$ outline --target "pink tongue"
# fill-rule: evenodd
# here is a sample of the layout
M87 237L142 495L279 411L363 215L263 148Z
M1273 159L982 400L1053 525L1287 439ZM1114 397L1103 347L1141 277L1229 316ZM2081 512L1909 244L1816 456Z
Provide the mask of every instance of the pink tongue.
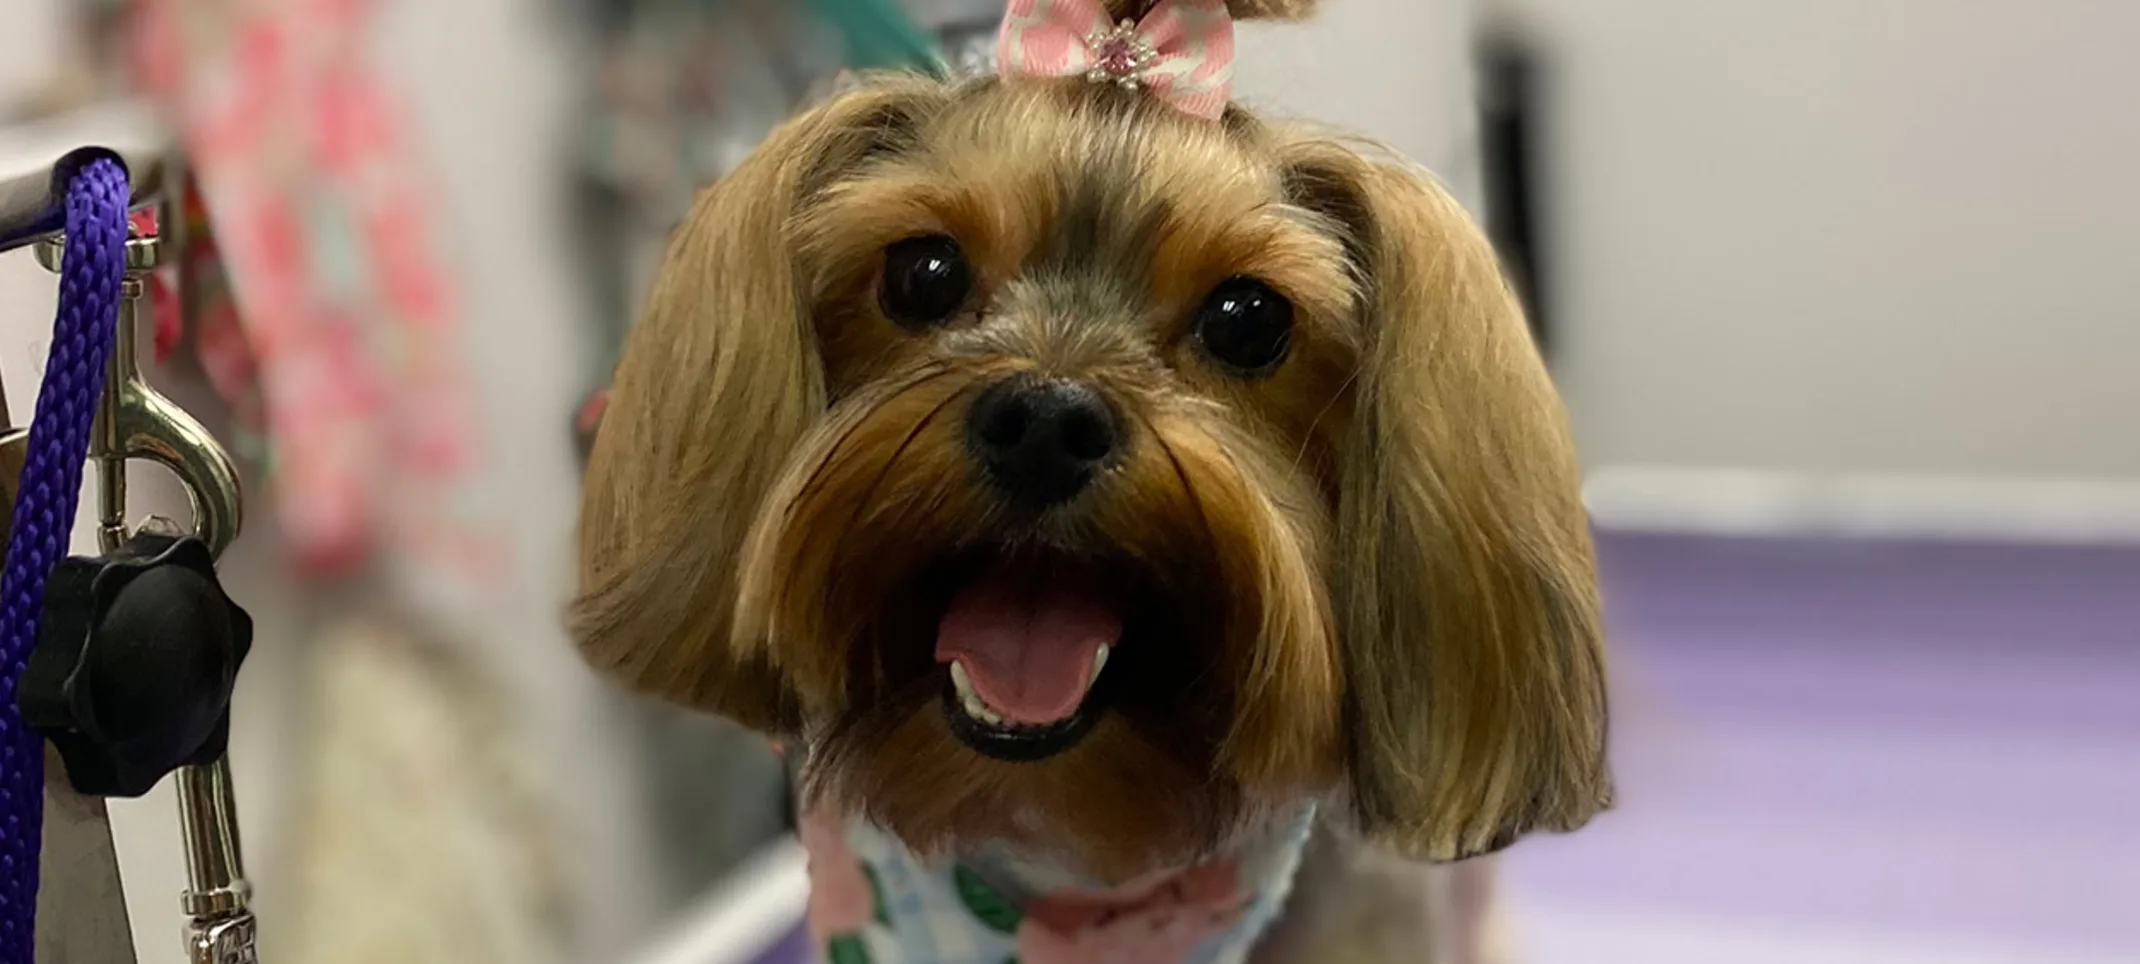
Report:
M958 592L940 625L936 657L939 662L962 664L975 692L991 709L1012 723L1046 725L1072 716L1090 689L1092 664L1101 646L1117 643L1123 629L1119 608L1090 583L1073 575L1008 571L999 565Z

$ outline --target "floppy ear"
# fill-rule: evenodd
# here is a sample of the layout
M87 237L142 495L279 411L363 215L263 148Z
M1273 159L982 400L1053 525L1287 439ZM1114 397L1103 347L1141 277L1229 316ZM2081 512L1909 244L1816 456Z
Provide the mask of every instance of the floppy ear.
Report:
M726 716L754 729L785 733L796 726L794 698L767 657L765 640L731 640L740 549L770 485L826 404L823 377L788 226L813 194L894 138L905 136L934 83L910 79L850 92L783 125L733 172L703 192L671 240L648 301L623 351L585 476L579 535L579 586L568 620L588 660L648 694Z
M1360 827L1370 838L1414 857L1452 861L1500 849L1530 830L1573 830L1611 802L1604 759L1606 711L1592 547L1565 415L1489 244L1462 208L1421 170L1369 161L1334 144L1296 145L1290 181L1298 201L1347 225L1364 285L1364 336L1355 412L1341 470L1337 567L1353 800Z

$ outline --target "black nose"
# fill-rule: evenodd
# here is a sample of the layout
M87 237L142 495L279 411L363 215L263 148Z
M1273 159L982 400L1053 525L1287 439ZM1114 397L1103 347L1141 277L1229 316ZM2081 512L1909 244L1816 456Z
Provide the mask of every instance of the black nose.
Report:
M1084 489L1099 468L1117 451L1118 433L1113 413L1102 397L1090 387L1076 382L1014 377L987 388L972 404L968 418L968 444L993 484L1013 503L1028 509L1041 509L1067 501Z

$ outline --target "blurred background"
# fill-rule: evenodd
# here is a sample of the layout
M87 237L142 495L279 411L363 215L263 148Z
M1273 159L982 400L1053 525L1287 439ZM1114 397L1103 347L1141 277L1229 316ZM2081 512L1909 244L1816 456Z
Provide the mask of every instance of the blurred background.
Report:
M1615 738L1623 804L1581 834L1522 842L1502 862L1517 960L1546 964L2103 964L2140 961L2140 189L2138 6L2087 0L1332 0L1312 25L1245 29L1239 92L1251 105L1365 131L1437 169L1493 228L1574 415L1599 532L1618 683ZM248 530L225 564L227 586L261 624L239 693L233 748L249 859L272 962L784 961L800 895L780 766L757 738L627 698L590 677L562 637L581 430L659 246L691 196L843 66L973 64L987 53L1000 0L0 0L0 144L118 109L185 145L200 184L187 287L160 305L156 380L215 426L249 474ZM145 964L176 964L181 860L168 790L113 807L137 944ZM0 362L13 412L28 414L53 315L54 282L23 250L0 257ZM151 477L138 512L183 499Z

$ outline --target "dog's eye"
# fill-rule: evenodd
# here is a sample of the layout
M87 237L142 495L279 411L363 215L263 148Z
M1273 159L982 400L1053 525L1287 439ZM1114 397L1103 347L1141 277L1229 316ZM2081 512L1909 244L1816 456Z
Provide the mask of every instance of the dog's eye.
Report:
M1267 285L1252 278L1236 277L1221 283L1205 300L1195 320L1195 335L1212 358L1243 375L1265 374L1283 361L1289 351L1294 312L1291 302Z
M949 319L965 305L973 284L972 271L962 251L952 238L940 234L905 239L886 248L883 282L879 301L885 315L897 324L912 328L934 325Z

